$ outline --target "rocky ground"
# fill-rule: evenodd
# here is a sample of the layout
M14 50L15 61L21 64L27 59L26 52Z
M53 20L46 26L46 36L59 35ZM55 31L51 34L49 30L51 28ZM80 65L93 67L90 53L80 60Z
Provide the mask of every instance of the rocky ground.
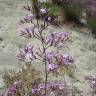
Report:
M6 69L13 69L18 70L19 67L18 62L16 58L16 52L18 48L19 45L23 45L26 41L27 44L27 42L24 38L20 38L18 35L18 31L19 25L18 23L20 19L22 19L27 12L26 11L22 9L22 5L23 6L27 4L29 0L0 0L0 72L2 72ZM91 33L85 30L85 28L82 32L78 29L80 28L71 28L67 25L65 25L61 27L63 28L58 28L50 27L49 31L67 31L71 33L71 38L72 38L71 42L69 42L68 46L62 49L64 50L61 51L64 51L73 55L75 60L75 63L77 67L75 74L76 78L82 82L83 83L77 82L76 81L76 86L79 86L80 88L85 90L85 95L83 96L87 96L86 93L88 90L87 91L86 86L84 80L84 76L89 75L96 75L95 72L96 74L96 39L93 38L92 35L88 34ZM4 84L2 79L0 75L0 89L3 85Z

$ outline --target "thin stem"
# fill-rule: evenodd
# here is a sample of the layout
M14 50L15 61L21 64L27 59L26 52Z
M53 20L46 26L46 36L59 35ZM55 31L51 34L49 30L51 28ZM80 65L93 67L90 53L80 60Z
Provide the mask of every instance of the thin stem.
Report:
M47 84L48 78L47 69L46 56L46 47L44 45L43 37L42 39L43 51L43 53L44 57L43 62L45 66L45 96L47 93ZM42 38L42 35L41 36Z
M39 26L39 20L37 18L37 26Z
M45 56L44 60L45 68L45 96L47 92L47 85L48 77L47 70L46 57L46 52L44 47L44 52Z
M46 56L46 48L43 36L42 37L42 33L40 33L40 34L42 41L43 52L44 58L43 57L43 62L45 66L45 96L47 93L47 86L48 76L47 72L48 74L47 69Z
M42 31L44 31L45 28L45 26L44 29L42 30L40 30L39 28L39 24L37 19L37 22L38 30L40 37L41 40L40 40L42 44L43 50L43 57L44 55L43 61L42 59L44 66L45 64L45 96L47 93L47 88L48 76L47 68L46 57L46 48L44 39L42 33ZM44 23L44 27L45 25L45 21Z

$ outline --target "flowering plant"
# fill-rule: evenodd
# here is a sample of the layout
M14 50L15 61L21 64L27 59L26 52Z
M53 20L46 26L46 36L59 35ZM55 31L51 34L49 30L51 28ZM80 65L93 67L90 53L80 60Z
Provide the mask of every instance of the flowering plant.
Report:
M69 39L70 35L68 32L58 32L48 33L50 34L46 36L46 34L44 33L48 27L51 21L51 18L47 17L47 21L45 18L46 18L46 14L42 21L39 21L38 18L34 20L35 14L31 13L32 9L30 6L24 7L26 9L31 12L27 15L26 16L23 20L19 21L23 24L24 23L31 23L31 27L26 27L20 28L20 36L22 36L28 39L37 39L40 43L42 45L37 48L36 49L34 45L28 44L21 49L20 49L17 55L18 60L25 63L27 67L27 71L26 68L22 68L24 69L17 75L15 77L19 79L15 80L17 79L13 80L14 83L11 82L11 87L10 85L7 91L6 91L4 96L51 96L52 96L53 93L56 96L71 96L67 94L71 93L68 91L70 90L72 91L73 89L68 88L65 78L65 76L66 74L73 79L73 74L75 66L73 57L68 54L61 54L58 49L58 47L63 47ZM42 73L42 76L38 77L38 79L35 75L39 76L37 72L37 74L32 71L38 72L36 70L30 71L31 66L30 65L37 60L41 62L43 62L42 63L44 67L40 73ZM45 7L44 9L40 9L41 14L45 14L49 12L48 11ZM59 82L58 77L61 76L62 80ZM54 51L50 51L50 48L54 48ZM55 81L51 80L53 77L54 74ZM27 84L24 82L28 82L29 86L25 85ZM26 94L26 88L27 88L27 95ZM76 90L78 89L74 88L76 92ZM30 78L26 77L29 76ZM23 77L22 74L20 74L23 73ZM27 80L29 79L30 81ZM52 73L52 77L51 75ZM56 79L55 77L56 75ZM25 78L27 79L24 79ZM73 92L72 93L73 95Z

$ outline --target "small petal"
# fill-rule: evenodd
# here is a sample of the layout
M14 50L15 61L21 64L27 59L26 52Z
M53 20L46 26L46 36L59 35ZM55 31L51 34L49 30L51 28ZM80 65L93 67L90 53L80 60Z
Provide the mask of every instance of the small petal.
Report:
M26 17L27 20L29 21L33 21L33 19L34 15L32 14L28 14Z
M40 8L40 12L44 14L48 13L48 10L46 8L42 8L41 10Z

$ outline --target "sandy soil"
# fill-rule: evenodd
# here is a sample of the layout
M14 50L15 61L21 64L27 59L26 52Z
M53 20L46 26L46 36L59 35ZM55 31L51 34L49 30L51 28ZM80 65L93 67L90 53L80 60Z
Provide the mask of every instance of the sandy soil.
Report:
M3 70L4 72L4 69L17 69L18 67L18 63L16 58L16 54L17 46L19 43L20 42L22 42L22 45L24 41L25 42L22 38L22 40L19 39L18 32L18 23L21 18L24 17L24 16L27 12L23 10L23 8L22 7L27 4L27 1L29 0L25 1L27 0L0 0L0 74ZM2 85L2 83L0 83L0 88ZM1 79L1 75L0 77Z
M4 71L4 69L14 69L18 70L19 67L18 62L16 58L16 52L18 48L18 45L24 45L22 44L29 42L24 39L25 38L20 38L17 33L18 33L18 26L19 28L18 21L27 13L26 11L22 9L22 5L23 6L30 0L0 0L0 72ZM77 82L76 83L75 85L80 87L80 88L85 90L85 94L84 96L88 96L86 94L88 90L86 88L86 83L84 81L84 76L89 75L96 75L96 39L94 39L90 34L89 36L89 32L80 32L77 27L77 29L75 28L71 29L67 26L63 26L62 28L58 28L50 27L49 31L67 31L71 33L72 40L69 42L68 46L60 50L66 53L67 52L73 55L75 60L75 63L77 67L75 74L76 78L82 82L83 83ZM0 81L0 87L4 86L3 85L2 78Z

